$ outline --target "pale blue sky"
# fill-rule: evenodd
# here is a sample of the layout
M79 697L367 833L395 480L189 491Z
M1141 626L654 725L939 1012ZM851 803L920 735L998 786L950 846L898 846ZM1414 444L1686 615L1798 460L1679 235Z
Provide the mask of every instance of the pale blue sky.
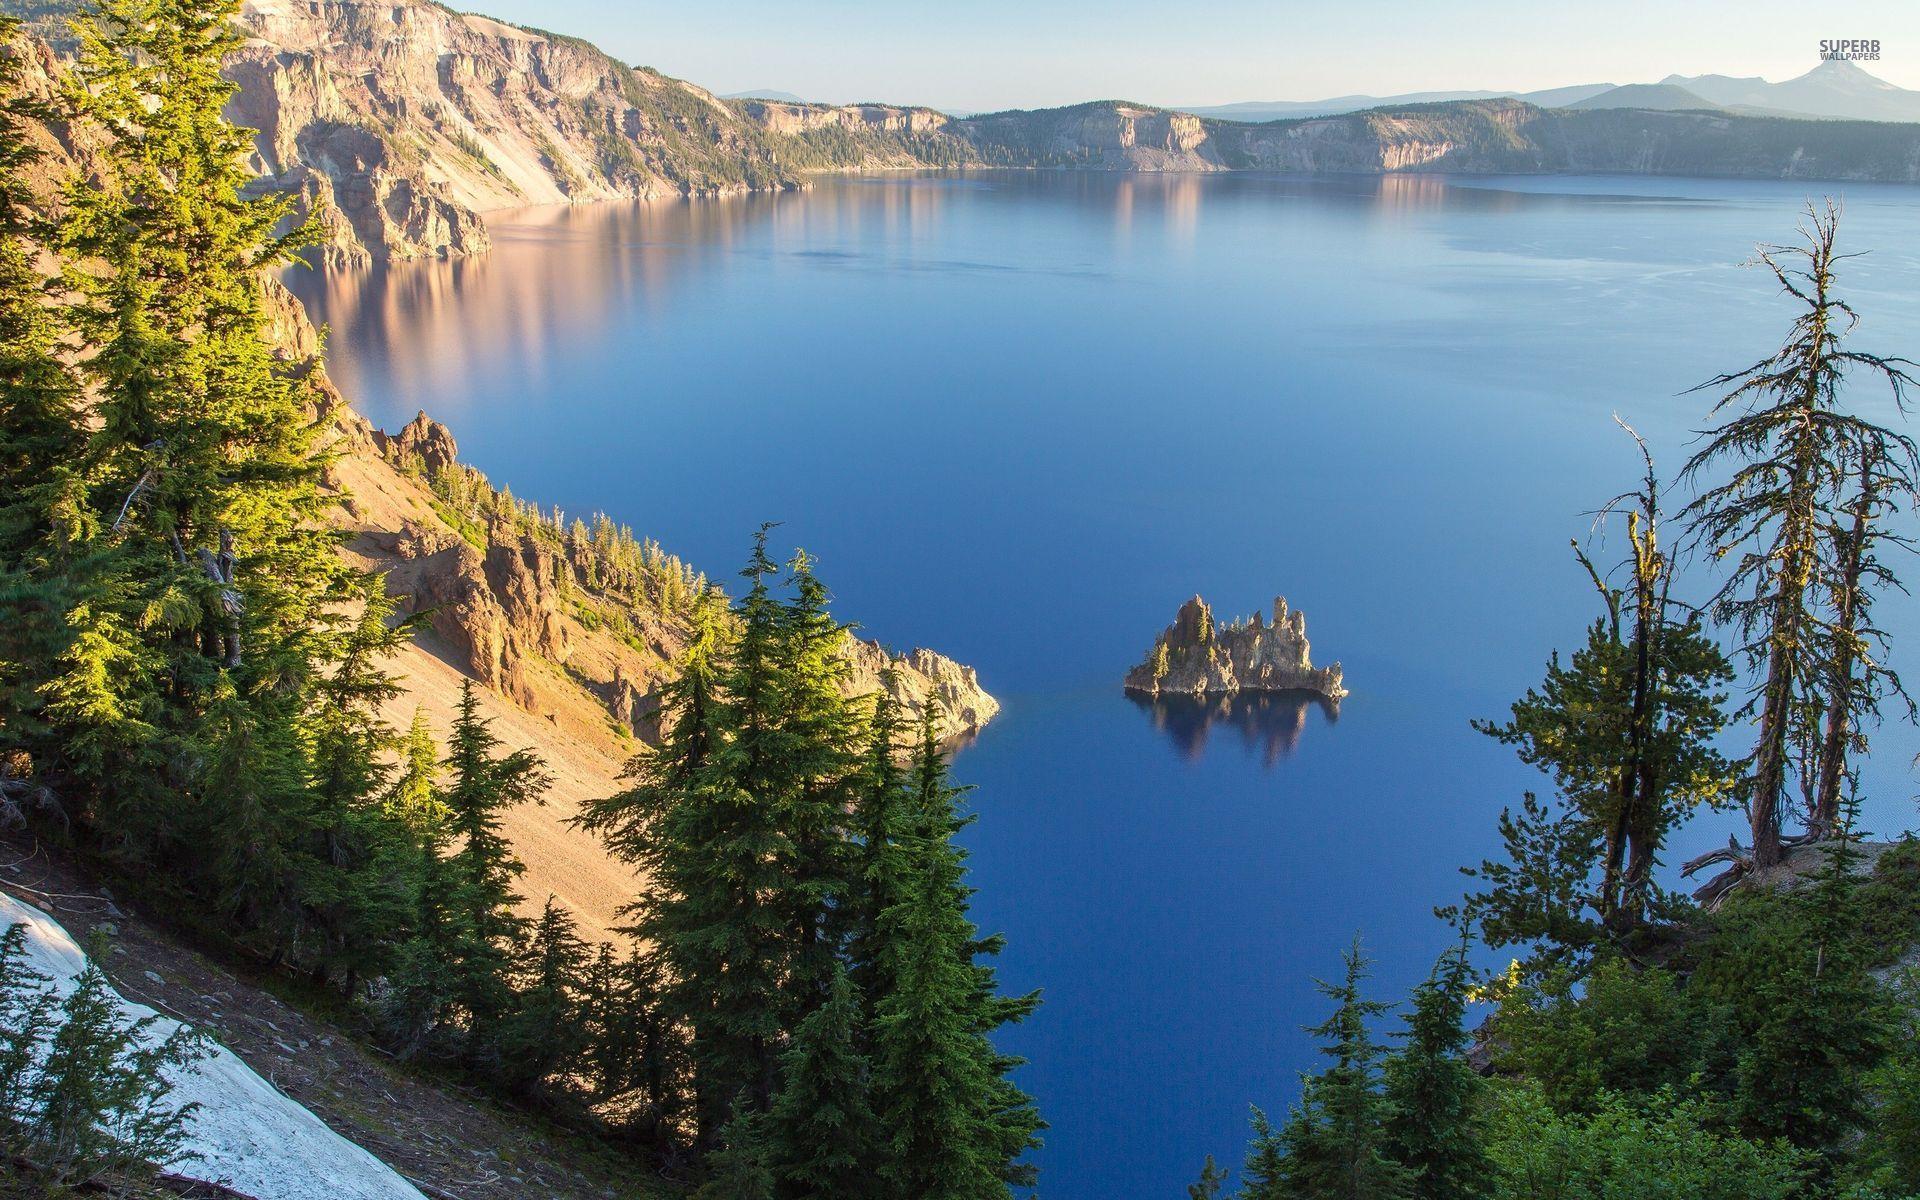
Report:
M1760 75L1776 81L1811 69L1821 38L1879 38L1884 58L1865 69L1905 87L1920 88L1920 3L1915 0L1667 0L1321 0L1217 0L1184 4L1169 0L973 0L962 2L819 0L724 0L672 4L641 0L454 0L504 19L586 37L622 59L654 67L722 92L769 87L830 101L879 100L973 109L1049 105L1103 97L1187 105L1466 88L1524 90L1587 82L1650 82L1670 73Z

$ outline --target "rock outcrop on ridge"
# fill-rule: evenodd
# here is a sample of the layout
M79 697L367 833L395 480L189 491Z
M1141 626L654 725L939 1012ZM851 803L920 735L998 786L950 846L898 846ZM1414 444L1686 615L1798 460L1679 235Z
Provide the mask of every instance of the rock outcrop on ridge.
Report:
M1340 663L1321 669L1312 665L1303 612L1291 610L1285 598L1275 598L1270 624L1259 612L1246 622L1218 625L1208 604L1198 594L1181 606L1174 623L1161 633L1144 661L1128 672L1123 683L1127 691L1144 694L1229 695L1244 691L1309 691L1336 703L1346 695Z
M479 472L458 462L458 447L448 428L422 413L396 433L387 434L346 412L362 478L342 481L357 506L362 494L409 495L408 507L348 518L357 535L348 548L384 574L407 610L424 614L435 650L463 672L530 712L558 719L590 697L588 725L605 721L642 740L653 737L657 695L689 641L688 606L693 595L712 585L678 560L599 521L559 526L534 507L503 500ZM931 703L942 739L965 738L981 729L1000 709L971 668L924 647L902 653L848 636L848 694L867 695L887 686L908 721L916 722ZM368 475L384 476L377 492L368 487Z

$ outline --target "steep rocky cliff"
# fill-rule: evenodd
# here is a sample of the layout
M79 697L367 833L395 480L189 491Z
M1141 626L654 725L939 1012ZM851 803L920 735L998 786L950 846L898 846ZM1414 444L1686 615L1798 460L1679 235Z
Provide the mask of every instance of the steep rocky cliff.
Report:
M776 159L786 167L801 172L930 168L980 165L984 161L978 149L959 132L965 125L933 109L871 104L837 106L747 98L727 101L736 112L766 135Z
M343 262L470 252L486 245L479 212L506 207L621 198L716 194L752 188L791 187L798 178L776 163L768 140L724 103L694 85L619 63L585 41L527 29L418 0L249 0L242 15L251 40L228 70L241 87L231 115L257 131L258 168L271 183L329 203L334 211L327 256Z
M975 117L961 123L961 133L990 165L1017 167L1064 167L1120 171L1214 171L1228 169L1215 128L1219 124L1186 114L1120 102L1106 101L1048 110L1006 112Z
M1122 160L1128 170L1259 170L1295 173L1328 172L1379 174L1410 171L1453 173L1609 173L1767 178L1920 181L1920 128L1910 124L1797 120L1714 113L1623 109L1593 110L1548 109L1510 98L1390 107L1335 116L1254 124L1207 120L1185 129L1181 155L1131 150L1119 161L1109 152L1075 165L1106 166ZM997 128L1016 128L1045 114L1010 114L991 119ZM1090 117L1081 126L1099 128Z
M1209 122L1223 160L1237 169L1382 173L1413 170L1456 173L1610 173L1794 179L1906 181L1920 180L1920 128L1910 124L1802 120L1645 109L1545 109L1517 100L1495 99L1408 106L1305 120L1252 125Z
M586 42L453 11L430 0L246 0L240 19L248 39L226 70L240 88L229 109L233 120L256 130L254 165L266 187L293 193L322 218L322 258L334 265L477 253L489 246L482 212L509 207L611 199L709 195L798 185L799 175L775 162L773 144L760 129L700 88L643 68L627 68ZM75 48L67 23L83 0L0 0L0 10L27 15L31 31L65 56Z
M944 122L934 128L967 146L973 163L1010 168L1044 167L1136 172L1255 170L1294 173L1532 173L1577 172L1813 179L1905 181L1920 180L1920 127L1910 124L1796 120L1704 112L1548 109L1510 98L1393 106L1348 114L1254 124L1211 119L1112 100L1049 110L1003 112ZM943 165L958 165L942 140Z
M885 688L910 720L918 720L930 703L934 705L938 729L947 740L962 740L974 734L999 713L999 703L981 687L975 669L922 647L900 654L875 641L848 637L849 690L855 694L872 694Z
M1527 172L1547 169L1542 151L1535 140L1537 124L1555 120L1551 111L1515 100L1481 100L1375 110L1337 116L1251 125L1209 121L1209 129L1220 138L1219 154L1232 168L1276 171L1382 173L1416 170L1467 172Z
M1336 702L1346 695L1340 665L1316 669L1311 662L1303 612L1290 610L1285 598L1274 599L1271 624L1259 612L1243 623L1218 625L1208 604L1197 595L1181 606L1174 623L1161 633L1144 661L1128 672L1123 683L1127 691L1144 694L1230 695L1243 691L1310 691Z

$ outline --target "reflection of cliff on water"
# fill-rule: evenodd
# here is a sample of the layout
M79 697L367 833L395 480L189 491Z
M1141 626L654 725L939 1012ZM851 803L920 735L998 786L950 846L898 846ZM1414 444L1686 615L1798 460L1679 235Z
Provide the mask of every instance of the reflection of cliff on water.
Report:
M887 246L913 247L937 220L947 197L940 187L879 188L855 186L821 188L818 195L754 194L705 199L622 202L524 209L486 214L493 249L480 256L345 270L292 269L285 280L316 320L340 332L328 361L335 380L377 423L409 419L419 398L438 397L433 416L458 423L471 396L524 375L528 394L540 392L546 356L622 335L611 322L664 323L672 308L704 299L688 292L713 277L712 258L732 254L820 258L814 248L875 232Z
M333 376L356 401L367 400L376 379L397 395L464 393L459 376L505 369L537 376L543 356L577 338L591 338L612 315L669 303L700 254L728 251L743 224L778 202L780 197L755 195L696 201L614 203L488 213L493 250L481 256L346 270L296 269L285 280L317 321L351 333L329 358ZM458 421L458 411L436 411L434 416Z
M1240 692L1230 696L1163 695L1155 697L1129 692L1129 698L1164 732L1185 760L1198 761L1217 728L1235 735L1247 751L1259 754L1264 765L1271 768L1294 751L1306 726L1309 710L1318 710L1327 725L1338 720L1338 706L1317 694L1305 691L1267 692Z
M1116 255L1190 253L1205 209L1210 220L1323 238L1325 221L1390 223L1437 208L1543 204L1554 200L1457 185L1439 176L1301 177L1256 173L1208 175L982 171L820 179L804 194L755 194L712 199L601 203L486 213L493 249L478 257L351 270L289 272L287 281L315 318L336 331L328 361L336 382L375 423L396 426L422 407L461 430L481 404L551 405L536 419L562 419L582 397L553 395L556 361L577 358L584 365L567 373L572 387L643 404L649 354L732 353L740 340L766 335L751 295L730 285L751 279L772 287L791 271L989 274L1032 270L1061 275L1106 275L1109 269L1074 257L1020 262L990 252L954 257L952 245L993 245L967 233L1008 213L1023 223L1036 219L1035 203L1084 207L1112 226ZM824 276L809 293L827 305L843 290ZM653 336L668 329L709 341L665 346ZM727 257L757 264L744 272L715 269ZM705 325L684 319L688 312L706 314Z

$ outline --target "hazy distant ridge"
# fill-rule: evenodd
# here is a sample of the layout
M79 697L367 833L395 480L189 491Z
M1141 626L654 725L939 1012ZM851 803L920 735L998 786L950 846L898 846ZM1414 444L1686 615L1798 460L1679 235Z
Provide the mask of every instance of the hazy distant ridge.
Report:
M1337 115L1375 108L1469 100L1512 98L1547 107L1563 106L1615 89L1617 85L1610 83L1595 83L1526 92L1480 90L1416 92L1385 96L1358 94L1311 101L1257 101L1214 106L1183 107L1178 110L1204 117L1249 122Z
M1180 109L1200 116L1248 122L1331 115L1411 104L1502 98L1518 99L1544 107L1638 107L1651 109L1722 108L1744 115L1883 121L1920 122L1920 93L1880 80L1852 61L1824 61L1805 74L1776 84L1759 77L1670 75L1654 84L1585 84L1528 92L1470 91L1420 92L1389 96L1351 95L1311 101L1260 101Z

